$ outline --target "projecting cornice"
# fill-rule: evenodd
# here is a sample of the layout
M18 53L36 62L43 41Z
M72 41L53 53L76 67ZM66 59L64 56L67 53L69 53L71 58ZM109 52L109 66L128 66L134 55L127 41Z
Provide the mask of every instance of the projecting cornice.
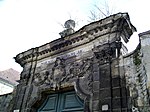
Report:
M95 22L89 23L91 24L86 25L74 33L67 36L63 38L60 38L49 43L47 43L41 46L34 48L28 50L19 54L15 57L15 61L21 65L22 66L27 63L33 61L38 60L58 54L63 52L85 44L89 43L98 38L99 38L104 35L115 33L117 33L118 34L114 37L110 37L109 42L118 41L120 41L121 36L126 43L127 43L130 37L136 29L131 23L129 17L130 16L126 13L117 13L119 14L115 14L108 17Z

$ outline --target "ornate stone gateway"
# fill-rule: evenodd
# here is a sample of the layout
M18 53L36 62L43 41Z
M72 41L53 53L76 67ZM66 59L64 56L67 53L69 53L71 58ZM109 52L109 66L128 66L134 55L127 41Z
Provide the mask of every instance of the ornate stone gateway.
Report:
M130 22L129 17L127 13L119 13L106 18L99 21L94 22L85 26L79 30L75 32L69 33L65 33L69 30L66 28L65 32L61 32L62 37L56 40L46 44L39 47L33 48L29 50L19 54L15 58L16 62L20 64L23 68L21 75L20 83L17 87L16 92L11 110L19 110L19 112L31 112L40 111L45 108L49 109L53 108L61 111L61 106L60 107L52 105L48 106L49 103L42 104L41 102L51 102L54 96L56 100L57 97L62 97L69 91L75 90L75 94L83 100L83 107L78 105L74 95L71 98L73 102L71 103L80 106L82 112L115 112L123 111L125 112L130 111L130 106L127 105L129 100L129 94L124 75L123 68L119 66L122 54L127 52L125 48L121 41L121 37L126 43L132 34L136 29ZM60 100L62 98L58 98L57 103L61 104ZM68 103L65 101L66 105Z

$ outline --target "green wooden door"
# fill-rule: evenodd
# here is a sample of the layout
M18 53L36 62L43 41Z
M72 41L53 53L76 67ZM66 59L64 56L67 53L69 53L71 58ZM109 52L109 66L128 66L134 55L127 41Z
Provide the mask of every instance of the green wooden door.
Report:
M38 112L83 112L83 100L82 102L80 98L79 100L79 97L75 94L74 90L73 92L69 92L54 94L48 96L46 100L41 106L38 110Z

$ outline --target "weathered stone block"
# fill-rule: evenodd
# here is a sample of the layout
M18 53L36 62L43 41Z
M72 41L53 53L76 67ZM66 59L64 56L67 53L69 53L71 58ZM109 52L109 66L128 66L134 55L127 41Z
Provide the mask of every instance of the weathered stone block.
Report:
M122 112L122 110L120 109L113 109L112 112Z
M126 82L125 78L121 78L120 81L121 88L122 87L126 87Z
M95 72L99 71L99 65L100 64L96 63L94 64L93 65L93 72Z
M100 82L98 81L94 81L93 84L93 90L94 92L99 91L100 87Z
M122 112L130 112L132 111L126 108L122 108Z
M126 108L128 104L127 99L128 98L124 96L123 95L121 99L122 103L122 108Z
M117 76L119 76L119 72L118 67L119 67L118 62L118 60L113 60L113 62L111 64L111 68L112 72L111 70L112 77Z
M110 76L109 69L100 69L100 81L107 79L110 79Z
M122 87L121 90L121 96L127 96L128 97L129 96L129 92L126 87Z
M112 99L112 108L115 109L121 109L121 99L119 98L114 98L116 99Z
M98 100L99 98L99 93L100 95L99 91L97 92L93 92L93 100Z
M116 77L112 78L112 87L120 87L120 78L119 77Z
M92 100L92 105L93 111L98 111L100 107L99 106L99 100L94 100L93 102Z
M99 81L100 80L100 76L98 70L97 72L93 72L93 81Z
M106 99L107 98L111 98L111 89L109 88L105 89L101 89L99 95L100 93L100 100Z
M121 92L120 88L113 88L112 92L113 96L113 98L120 98L121 96Z
M92 112L98 112L100 111L95 111L95 110Z
M110 79L103 79L105 80L101 80L100 83L100 89L105 88L110 88L111 86L110 82L111 84Z

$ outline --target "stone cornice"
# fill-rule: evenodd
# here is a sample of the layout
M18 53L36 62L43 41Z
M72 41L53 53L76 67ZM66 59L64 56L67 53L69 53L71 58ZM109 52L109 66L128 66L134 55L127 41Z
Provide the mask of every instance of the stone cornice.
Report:
M134 29L134 31L136 30L134 26L130 23L129 17L127 13L119 13L114 15L113 15L101 20L95 22L89 23L91 24L86 25L74 33L63 38L60 38L53 41L49 43L43 45L39 47L33 48L19 54L15 57L15 61L21 65L22 66L27 63L35 60L39 60L47 57L55 55L60 53L74 48L85 44L91 42L97 38L104 35L114 33L120 33L120 36L125 40L123 41L128 42L128 40L132 34ZM116 40L118 39L113 39ZM115 38L117 38L116 36Z
M150 35L150 29L149 31L143 32L138 34L140 38L141 37L144 35Z

